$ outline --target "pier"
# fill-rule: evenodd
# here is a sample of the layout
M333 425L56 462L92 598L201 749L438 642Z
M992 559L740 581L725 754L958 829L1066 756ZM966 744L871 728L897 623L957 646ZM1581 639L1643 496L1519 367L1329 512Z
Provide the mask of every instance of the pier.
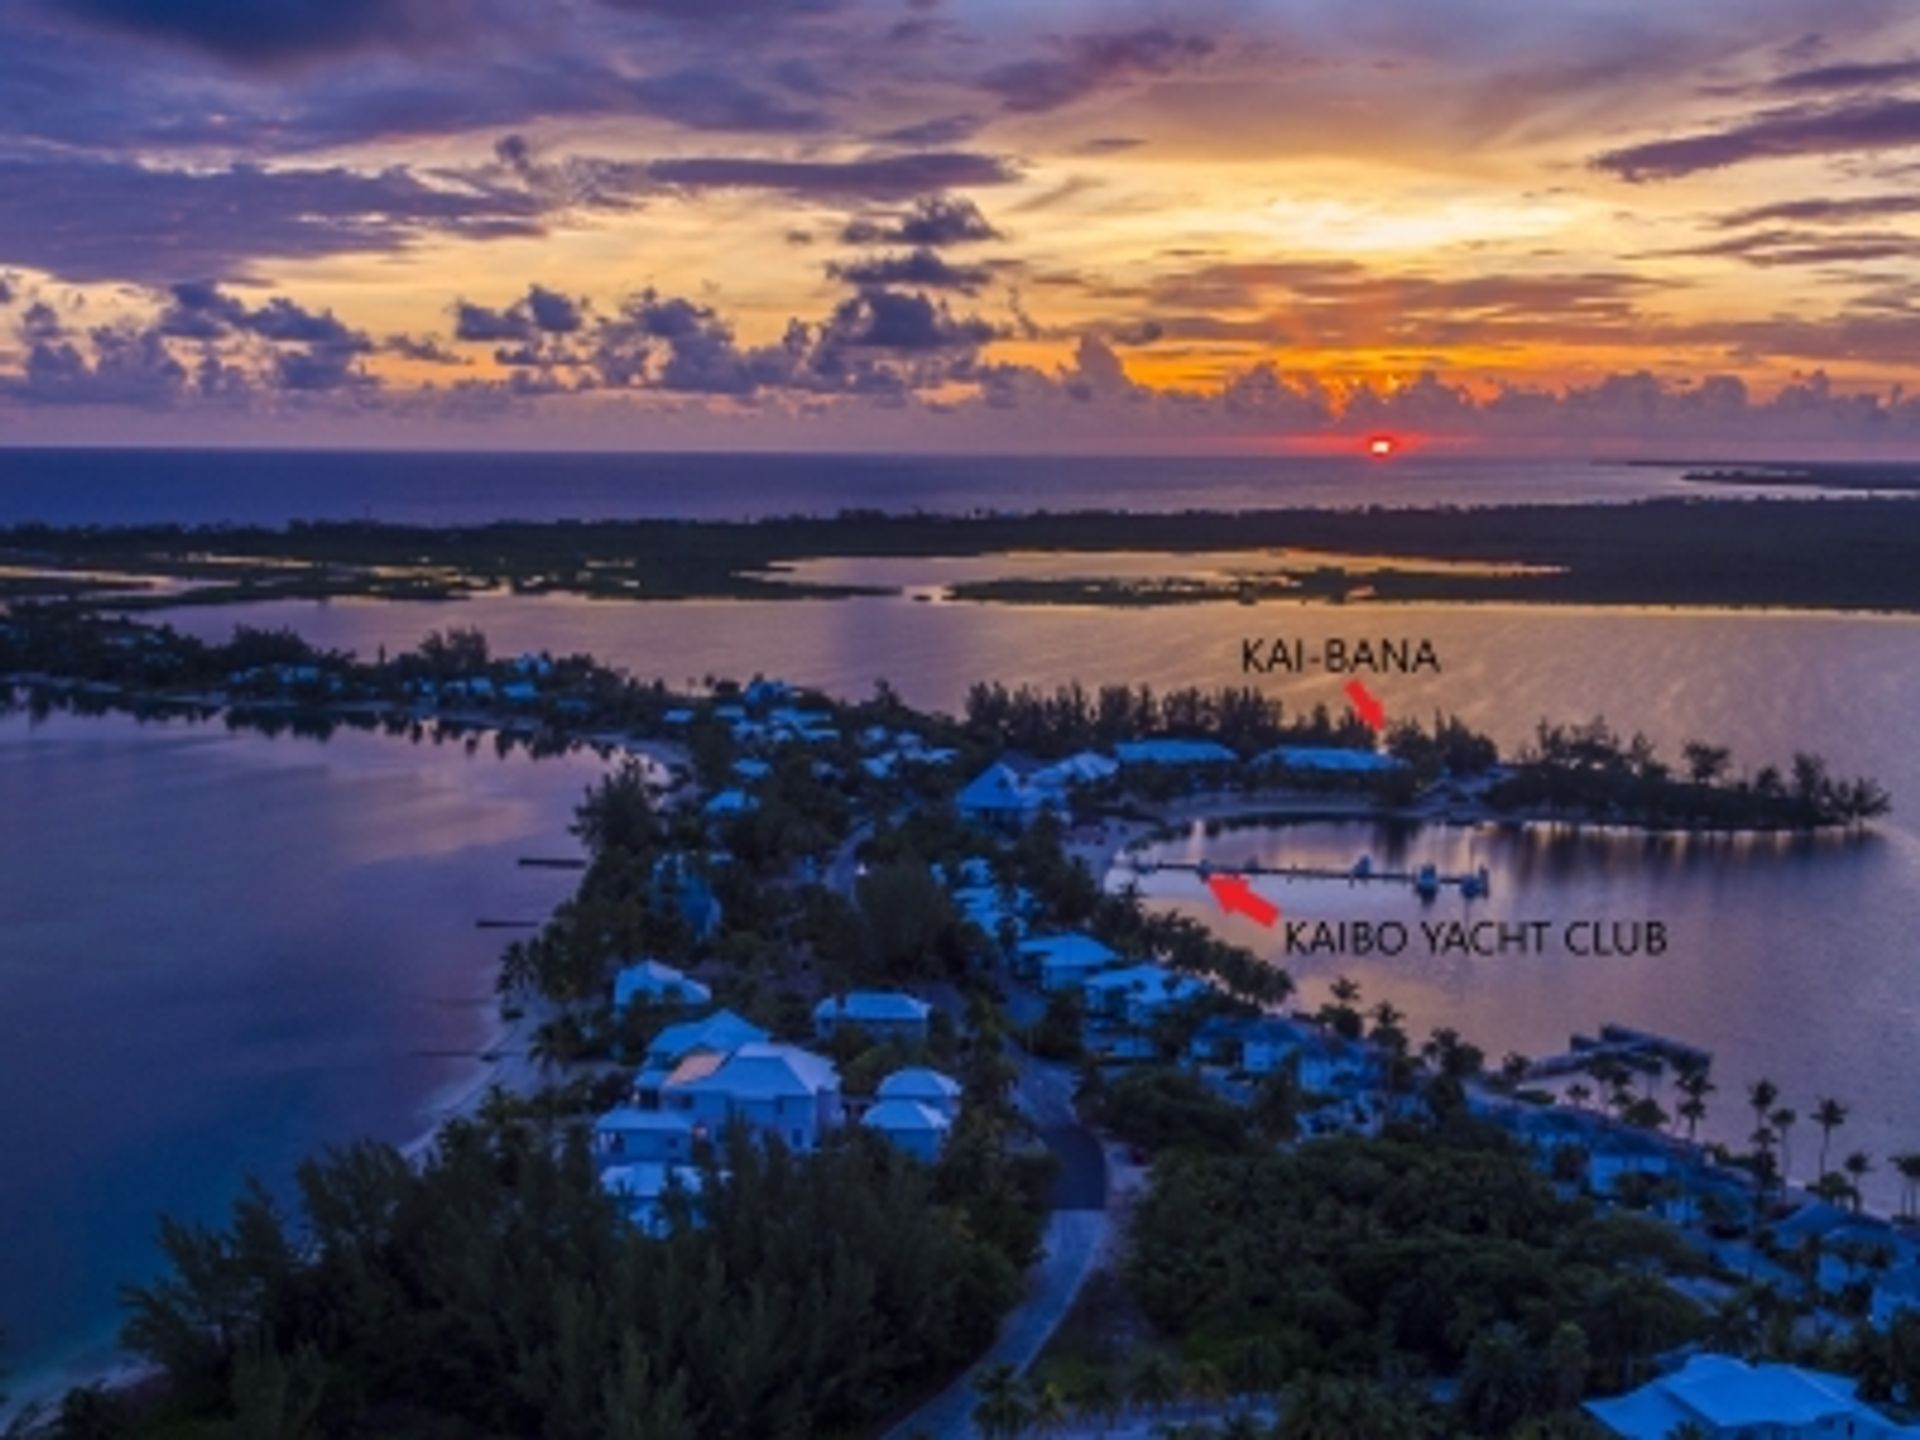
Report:
M1213 875L1228 875L1409 885L1424 898L1435 897L1443 887L1458 888L1465 898L1485 898L1490 892L1490 874L1485 866L1473 872L1458 874L1441 873L1431 864L1416 871L1378 869L1372 864L1371 857L1363 856L1347 869L1289 865L1266 865L1252 861L1236 865L1207 862L1130 860L1124 863L1137 875L1149 875L1165 871L1195 873L1203 882Z
M1657 1073L1667 1066L1711 1068L1712 1052L1648 1032L1616 1024L1603 1025L1597 1038L1578 1034L1570 1037L1568 1052L1532 1061L1523 1075L1527 1079L1543 1079L1591 1071L1596 1064L1613 1061L1644 1073Z

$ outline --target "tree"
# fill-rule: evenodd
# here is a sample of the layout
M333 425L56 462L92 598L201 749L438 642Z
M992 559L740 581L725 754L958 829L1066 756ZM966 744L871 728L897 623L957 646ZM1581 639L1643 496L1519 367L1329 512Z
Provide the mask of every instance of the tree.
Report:
M1538 1365L1519 1330L1511 1324L1498 1323L1480 1330L1469 1345L1459 1387L1458 1404L1463 1417L1478 1434L1501 1434L1522 1419L1533 1407L1539 1383Z
M1870 1156L1865 1151L1852 1151L1844 1159L1841 1166L1849 1179L1849 1195L1854 1211L1859 1214L1863 1205L1862 1182L1873 1166Z
M1828 1172L1827 1160L1832 1133L1845 1124L1849 1113L1847 1107L1835 1098L1822 1098L1817 1103L1813 1118L1822 1135L1818 1166L1818 1175L1823 1178Z
M1163 1351L1156 1348L1144 1352L1130 1374L1128 1385L1129 1397L1134 1404L1150 1411L1156 1411L1174 1402L1181 1395L1181 1375L1177 1362Z
M973 1413L974 1423L989 1437L1014 1437L1026 1429L1033 1419L1033 1412L1023 1380L1011 1364L998 1363L983 1370L973 1386L981 1397Z
M1902 1181L1901 1214L1911 1219L1915 1212L1914 1200L1916 1192L1920 1187L1920 1152L1900 1152L1891 1158L1891 1162Z
M1592 1363L1590 1348L1585 1331L1574 1322L1563 1322L1554 1329L1549 1341L1545 1357L1546 1384L1550 1403L1556 1409L1571 1409L1585 1392Z

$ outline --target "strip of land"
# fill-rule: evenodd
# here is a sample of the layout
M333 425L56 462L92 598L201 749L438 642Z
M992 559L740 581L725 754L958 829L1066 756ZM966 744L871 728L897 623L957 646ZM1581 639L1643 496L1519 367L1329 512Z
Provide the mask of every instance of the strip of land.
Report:
M1852 497L1819 499L1660 500L1624 505L1341 510L937 516L860 512L748 522L672 520L500 524L439 529L352 522L257 528L168 526L66 529L30 525L0 530L0 567L35 577L107 572L176 582L169 591L74 589L65 603L121 610L343 596L444 601L500 591L634 601L710 598L815 599L899 593L891 586L819 582L782 572L800 561L826 559L964 558L1033 551L1076 555L1145 552L1169 556L1164 577L986 579L954 587L957 598L1031 604L1138 605L1232 600L1461 602L1920 612L1920 499ZM1183 578L1180 557L1250 551L1314 552L1311 558L1249 576Z

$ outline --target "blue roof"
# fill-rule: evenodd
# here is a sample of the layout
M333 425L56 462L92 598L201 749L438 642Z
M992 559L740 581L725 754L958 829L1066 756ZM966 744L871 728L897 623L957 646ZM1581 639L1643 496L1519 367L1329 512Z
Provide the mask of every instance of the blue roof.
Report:
M960 790L955 802L962 811L1006 812L1011 811L1027 812L1038 808L1041 800L1006 763L995 763Z
M675 1062L696 1050L730 1052L744 1045L769 1040L768 1033L729 1009L723 1009L703 1018L667 1026L656 1035L648 1046L648 1054Z
M1279 765L1293 770L1329 773L1378 773L1406 768L1406 762L1397 757L1375 751L1336 747L1280 746L1259 756L1255 763L1263 765Z
M1233 750L1216 741L1166 738L1121 743L1115 747L1115 754L1121 764L1191 765L1236 763L1239 757Z

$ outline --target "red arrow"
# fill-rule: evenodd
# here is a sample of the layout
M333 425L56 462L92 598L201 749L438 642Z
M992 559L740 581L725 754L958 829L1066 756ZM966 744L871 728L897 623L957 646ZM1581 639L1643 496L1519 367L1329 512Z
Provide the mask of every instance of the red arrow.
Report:
M1226 914L1240 913L1263 927L1272 927L1280 916L1280 908L1256 893L1244 878L1228 875L1211 875L1205 881Z
M1354 709L1364 724L1377 733L1384 727L1386 716L1381 703L1359 679L1347 681L1345 692Z

